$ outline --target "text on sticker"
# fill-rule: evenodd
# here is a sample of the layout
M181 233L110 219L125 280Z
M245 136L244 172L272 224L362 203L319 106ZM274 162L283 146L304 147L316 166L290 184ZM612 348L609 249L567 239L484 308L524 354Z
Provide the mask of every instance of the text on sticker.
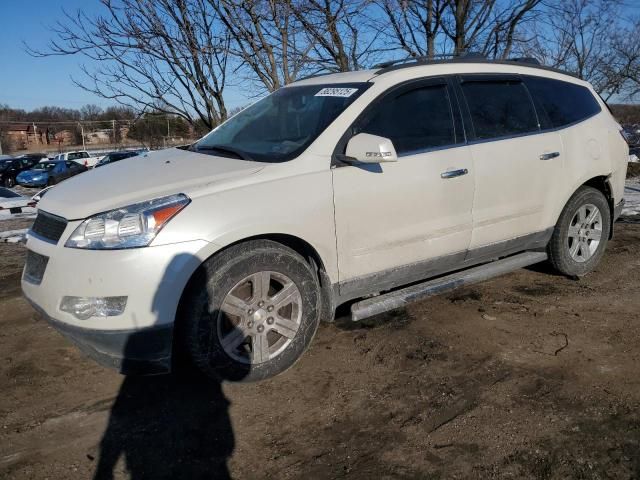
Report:
M343 97L349 97L359 89L355 88L347 88L331 87L327 87L329 88L324 88L314 95L317 96L322 96Z

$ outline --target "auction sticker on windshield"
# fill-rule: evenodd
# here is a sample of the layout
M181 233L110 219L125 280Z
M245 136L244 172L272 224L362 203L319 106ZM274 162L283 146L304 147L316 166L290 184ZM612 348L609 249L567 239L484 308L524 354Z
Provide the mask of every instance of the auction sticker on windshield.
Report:
M317 96L322 96L343 97L349 97L359 89L355 88L349 88L331 87L327 87L329 88L324 88L314 95Z

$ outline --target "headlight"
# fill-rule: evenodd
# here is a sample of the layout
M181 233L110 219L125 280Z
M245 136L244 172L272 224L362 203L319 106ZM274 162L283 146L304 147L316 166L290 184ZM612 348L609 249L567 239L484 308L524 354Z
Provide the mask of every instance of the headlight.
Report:
M117 249L141 247L147 246L168 221L184 208L191 201L185 194L177 194L132 205L89 217L80 224L65 243L65 247L89 249Z

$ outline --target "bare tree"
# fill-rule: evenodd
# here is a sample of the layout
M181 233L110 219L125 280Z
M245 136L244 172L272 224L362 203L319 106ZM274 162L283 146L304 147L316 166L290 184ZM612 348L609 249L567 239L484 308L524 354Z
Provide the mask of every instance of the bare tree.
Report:
M450 15L446 17L448 21L443 21L442 26L445 33L452 43L454 53L460 53L472 50L478 51L492 58L507 58L511 53L516 36L516 31L532 12L541 4L542 0L447 0Z
M365 12L368 7L368 2L363 0L301 0L294 3L293 13L301 25L310 45L307 61L310 65L316 66L318 70L341 72L360 69L366 64L368 56L373 52L373 46L377 40L377 31L367 30Z
M537 58L547 65L566 70L583 79L590 81L596 90L607 100L617 94L627 98L640 93L640 28L637 21L625 20L621 10L622 0L567 0L561 3L549 5L545 15L537 19L533 26L534 39L525 50L526 54Z
M381 10L391 26L390 40L396 47L412 57L421 56L432 58L438 53L446 53L459 54L473 50L484 54L492 58L505 58L511 55L515 42L519 40L518 33L523 23L530 19L543 0L518 0L514 1L500 0L375 0L374 2Z
M80 108L80 112L82 120L96 120L104 112L100 106L93 104L87 104Z
M210 128L227 118L227 111L223 95L226 82L229 56L230 36L222 26L206 0L100 0L106 13L92 18L80 11L74 14L64 13L64 20L54 26L55 38L45 50L28 49L36 56L63 55L82 55L100 64L96 70L83 67L86 79L74 80L81 87L97 95L143 111L151 110L177 114L193 124L197 119Z
M306 63L309 44L301 34L301 26L293 14L294 8L291 0L274 0L254 1L232 0L209 0L210 4L225 26L232 38L232 53L242 61L243 66L248 68L251 79L257 79L267 91L273 91L296 80Z
M385 19L389 22L391 29L381 29L381 34L386 35L392 43L410 57L425 57L432 58L436 55L437 40L441 32L441 22L445 11L448 5L446 0L374 0L374 4L380 9ZM379 24L377 16L373 20L374 25Z

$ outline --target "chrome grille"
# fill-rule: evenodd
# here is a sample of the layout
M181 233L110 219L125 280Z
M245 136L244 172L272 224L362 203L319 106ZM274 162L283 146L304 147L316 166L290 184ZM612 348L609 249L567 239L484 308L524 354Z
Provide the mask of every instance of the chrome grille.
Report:
M61 217L56 216L40 210L31 229L32 232L41 237L57 243L65 229L67 225L67 220Z
M29 250L27 250L26 262L23 274L23 279L27 282L37 285L41 283L45 272L49 257L44 256Z

